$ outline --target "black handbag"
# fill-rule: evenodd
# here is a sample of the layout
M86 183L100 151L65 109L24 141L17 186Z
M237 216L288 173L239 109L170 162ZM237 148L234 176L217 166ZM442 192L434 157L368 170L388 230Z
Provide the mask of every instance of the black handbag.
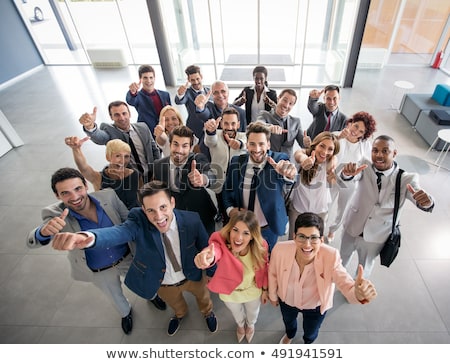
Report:
M392 230L381 251L380 252L380 261L381 265L388 267L392 264L398 254L400 246L401 236L399 225L395 225L397 218L399 206L400 188L401 176L404 171L400 168L396 178L395 191L395 199L394 206L393 219Z

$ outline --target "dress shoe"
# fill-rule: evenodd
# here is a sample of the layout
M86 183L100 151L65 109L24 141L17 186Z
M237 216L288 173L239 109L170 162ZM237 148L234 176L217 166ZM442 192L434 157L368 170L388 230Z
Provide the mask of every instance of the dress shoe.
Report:
M251 343L252 340L255 332L254 326L247 326L245 330L245 336L246 338L248 343Z
M279 344L291 344L292 340L293 339L289 339L285 333L282 338L280 340Z
M217 320L215 315L214 312L212 312L207 316L205 317L206 323L208 328L211 333L215 333L217 331L218 327Z
M180 327L180 326L182 319L175 316L173 316L170 320L169 322L168 331L167 331L169 336L172 336L176 334Z
M133 326L132 313L131 308L130 311L128 315L122 318L121 322L121 326L124 333L127 335L132 331Z
M157 295L156 296L156 297L149 301L159 310L166 310L167 306L165 302Z
M243 339L245 336L245 327L243 327L237 326L236 334L237 336L238 343L241 343Z

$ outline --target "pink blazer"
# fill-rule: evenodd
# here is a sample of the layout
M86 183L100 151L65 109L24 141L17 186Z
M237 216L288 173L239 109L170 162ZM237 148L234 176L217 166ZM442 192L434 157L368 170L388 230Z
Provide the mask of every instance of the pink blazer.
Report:
M208 284L208 288L213 292L225 294L229 294L243 281L243 266L240 260L233 255L226 245L226 241L222 237L219 232L215 232L210 236L209 245L214 244L215 254L215 262L217 263L217 267L213 277L211 279ZM255 279L257 288L267 287L268 281L268 256L266 253L266 262L262 268L255 271ZM264 246L267 252L268 250L268 245L266 241L264 241Z
M336 286L350 303L361 303L355 298L354 280L342 265L340 255L338 250L326 244L322 244L313 262L315 271L318 291L321 303L320 310L322 314L332 307L334 291ZM295 262L296 245L294 241L278 242L274 247L271 253L269 267L269 284L268 291L270 300L277 301L278 297L284 301L287 293L287 287L292 265L297 263Z

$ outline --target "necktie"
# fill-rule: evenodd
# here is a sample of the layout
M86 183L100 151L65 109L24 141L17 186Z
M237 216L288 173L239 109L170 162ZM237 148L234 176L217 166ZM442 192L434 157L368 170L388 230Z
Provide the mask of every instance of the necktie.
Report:
M135 164L139 172L142 174L144 173L144 170L141 164L137 150L133 141L129 133L130 132L127 132L128 136L128 143L130 146L131 151L135 162Z
M331 122L332 112L328 111L326 111L327 119L327 123L325 128L324 131L328 131L330 130Z
M176 167L175 170L174 183L176 188L180 191L180 181L181 177L180 172L180 167Z
M248 206L248 210L253 211L254 211L254 207L256 195L256 191L258 179L258 173L260 169L259 167L253 167L254 173L254 174L251 181L249 199Z
M381 172L376 172L377 177L377 181L376 181L378 189L378 192L380 192L381 188L381 179L384 174Z
M170 241L166 234L164 233L162 233L162 238L166 251L166 252L173 267L175 272L177 272L181 271L181 269L180 265L177 260Z

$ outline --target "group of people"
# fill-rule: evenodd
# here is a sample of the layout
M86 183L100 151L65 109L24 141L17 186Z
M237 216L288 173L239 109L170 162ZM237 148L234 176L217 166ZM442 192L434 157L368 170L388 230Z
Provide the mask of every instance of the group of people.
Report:
M132 308L122 290L121 275L129 289L161 310L173 309L167 331L169 336L175 335L188 311L184 291L192 293L211 333L219 329L210 292L216 293L235 319L237 342L252 341L261 304L269 303L279 307L285 327L280 343L290 344L296 335L298 313L303 315L303 343L313 343L327 312L332 306L335 285L350 303L366 304L378 295L374 286L368 279L392 226L395 178L400 168L394 160L398 150L393 139L385 135L373 137L376 127L375 119L368 112L357 112L349 118L339 110L340 90L335 84L310 92L307 106L314 119L307 130L303 130L300 119L289 114L298 100L295 90L286 88L279 95L267 86L268 70L261 65L253 69L254 85L245 88L231 104L228 100L229 90L223 81L215 81L210 88L204 86L200 67L193 65L186 68L187 83L178 88L175 103L185 105L188 115L186 123L171 102L169 92L154 89L155 71L150 65L139 67L139 81L131 84L124 100L109 103L109 113L113 123L96 124L97 107L79 117L86 137L68 136L64 141L72 150L76 168L61 168L52 175L51 187L59 202L42 209L42 224L30 232L27 241L29 248L49 245L58 250L69 250L73 279L92 282L103 291L121 315L121 325L125 334L130 334L133 327ZM407 198L424 211L432 211L435 201L420 187L417 175L405 172L401 179L400 208ZM89 140L106 147L105 157L108 164L100 172L91 167L82 151L82 145ZM358 271L351 275L346 271L355 250L358 256ZM340 251L332 246L336 231L343 226ZM138 111L138 122L131 123L129 104ZM334 203L336 214L328 214ZM95 191L88 193L88 181Z

